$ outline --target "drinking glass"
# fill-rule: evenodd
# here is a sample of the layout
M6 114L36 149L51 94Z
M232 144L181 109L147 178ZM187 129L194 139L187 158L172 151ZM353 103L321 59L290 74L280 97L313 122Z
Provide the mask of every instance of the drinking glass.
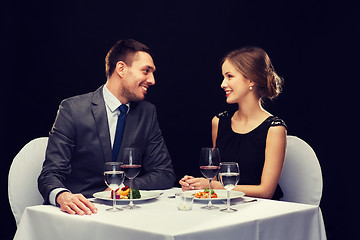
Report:
M177 198L177 204L178 210L183 211L188 211L192 210L195 194L187 192L181 192Z
M113 192L112 196L113 200L113 204L112 208L106 209L108 211L115 212L123 210L121 209L116 207L116 191L124 181L124 171L122 171L121 166L121 162L106 162L104 168L104 179L106 184Z
M133 180L139 173L141 169L141 161L139 149L135 148L125 148L123 152L122 159L122 163L121 167L124 172L126 177L130 180L130 201L129 205L128 205L123 208L132 209L141 208L133 203Z
M226 189L227 193L227 208L220 210L222 211L231 213L236 211L238 210L230 208L230 192L237 184L239 180L240 173L238 164L235 162L224 162L220 163L220 171L219 175L220 181L223 187Z
M212 192L211 186L211 182L214 177L218 174L220 168L219 166L220 160L220 156L218 148L203 148L201 149L200 160L200 170L203 175L203 176L209 180L209 201L207 205L203 207L202 208L210 210L219 208L216 206L212 205L211 198L211 190Z

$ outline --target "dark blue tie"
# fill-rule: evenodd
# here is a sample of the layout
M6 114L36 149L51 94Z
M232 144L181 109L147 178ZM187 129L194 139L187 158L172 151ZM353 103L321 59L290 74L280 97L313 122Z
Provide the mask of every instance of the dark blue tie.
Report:
M116 130L114 142L113 144L112 159L115 162L117 159L119 152L123 136L124 129L126 120L126 115L128 108L128 106L124 104L123 104L119 106L120 114L118 117L117 125Z

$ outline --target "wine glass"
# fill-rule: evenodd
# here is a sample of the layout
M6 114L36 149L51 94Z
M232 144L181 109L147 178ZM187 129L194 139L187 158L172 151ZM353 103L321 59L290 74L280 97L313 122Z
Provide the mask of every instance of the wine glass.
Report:
M128 205L123 208L132 209L141 208L133 203L133 179L139 174L141 167L141 161L139 149L135 148L125 148L123 152L122 162L123 162L121 166L124 172L126 177L130 180L130 201L129 205Z
M204 177L208 179L209 181L209 201L207 205L207 206L202 207L202 208L210 210L219 208L216 206L212 205L211 200L211 190L212 192L211 186L211 182L214 177L218 174L220 168L219 166L220 160L220 156L218 148L203 148L201 149L200 160L200 170Z
M219 175L220 181L223 187L226 189L227 193L227 208L220 210L222 211L231 213L236 211L238 210L230 208L230 192L237 184L239 180L240 174L238 163L234 162L224 162L220 163L220 171Z
M112 190L113 194L112 193L113 203L113 207L105 210L115 212L123 210L121 209L116 207L116 191L124 181L124 171L122 171L121 166L121 162L106 162L104 168L104 179L107 186Z

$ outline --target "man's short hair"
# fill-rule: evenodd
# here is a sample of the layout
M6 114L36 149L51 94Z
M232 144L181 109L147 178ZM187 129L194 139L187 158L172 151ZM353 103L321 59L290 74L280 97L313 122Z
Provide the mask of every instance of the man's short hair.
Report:
M124 40L120 40L116 42L114 46L110 49L106 56L105 60L106 76L108 78L112 75L115 69L116 65L119 61L123 61L124 62L131 67L133 59L137 52L142 51L148 53L151 57L152 55L149 48L145 45L135 40L131 39L126 39Z

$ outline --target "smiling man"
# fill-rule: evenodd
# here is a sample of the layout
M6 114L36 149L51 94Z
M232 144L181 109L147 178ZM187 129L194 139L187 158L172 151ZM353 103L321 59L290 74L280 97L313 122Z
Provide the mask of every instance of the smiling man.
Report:
M142 171L134 180L134 185L139 189L147 190L171 188L176 180L170 157L158 124L155 106L148 102L143 101L149 87L155 84L154 74L155 66L149 48L143 44L130 39L127 40L119 40L110 50L105 58L107 82L94 92L66 99L61 102L55 122L50 132L44 165L38 180L39 190L46 202L59 206L63 212L80 215L96 213L97 209L86 197L92 197L93 193L106 189L103 175L104 163L108 161L117 161L119 157L113 154L117 123L121 105L126 105L126 119L119 151L127 147L134 147L139 148L142 158Z

